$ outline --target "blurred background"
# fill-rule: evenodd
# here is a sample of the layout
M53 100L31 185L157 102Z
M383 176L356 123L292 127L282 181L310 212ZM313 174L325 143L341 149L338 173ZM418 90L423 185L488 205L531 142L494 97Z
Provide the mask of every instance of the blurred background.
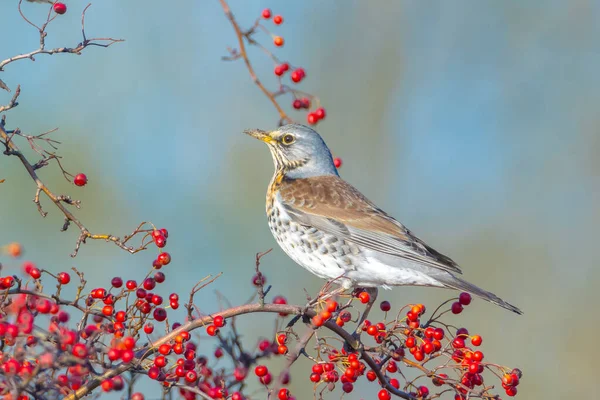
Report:
M242 27L249 27L265 6L286 20L273 30L287 41L275 54L307 70L307 78L298 88L320 95L329 116L317 127L334 153L345 161L340 174L435 248L453 257L463 268L466 278L519 306L526 313L521 317L479 300L450 321L483 335L486 358L524 370L519 399L597 398L598 348L592 339L600 324L596 306L600 305L598 254L595 249L599 222L600 84L596 76L600 58L600 9L594 1L506 2L408 2L316 1L287 2L231 0L230 5ZM217 290L235 305L250 297L255 253L277 246L266 224L264 197L273 166L266 147L240 133L247 128L273 129L279 119L273 107L250 80L242 61L223 62L227 46L238 46L232 29L217 0L168 2L161 1L129 2L109 0L94 2L86 17L88 37L113 37L127 39L107 49L87 48L82 55L41 56L9 65L0 76L13 91L21 83L20 106L7 113L8 126L34 135L56 127L64 165L71 173L86 172L90 183L81 189L65 181L55 166L40 170L41 178L57 193L70 194L84 203L77 215L94 233L126 234L144 219L170 230L168 250L173 255L163 293L189 288L197 279L223 271L223 276L196 297L202 311L218 311ZM70 258L77 234L75 228L61 234L62 215L43 198L48 217L42 220L32 202L35 186L17 158L0 157L0 205L0 243L22 242L26 258L54 272L76 267L84 271L89 282L108 282L113 275L139 279L149 268L155 250L132 256L110 244L89 242L75 259ZM305 301L304 288L314 294L323 282L302 270L277 248L263 260L263 270L274 290L297 304ZM5 38L0 46L0 60L38 47L38 33L19 17L16 0L0 3ZM80 18L84 3L68 0L68 11L48 27L47 47L75 46L80 40ZM454 294L441 289L399 288L379 295L397 305L421 301L432 306ZM239 320L249 343L271 332L272 316L250 316ZM255 48L249 51L261 79L269 88L276 88L271 61ZM298 366L290 389L301 399L313 398L305 368ZM43 22L47 6L26 3L22 7L31 20ZM368 385L349 398L376 397L376 387ZM5 257L0 259L10 271L21 264ZM293 111L285 101L291 116L303 122L306 114ZM272 49L270 37L260 33L257 38ZM7 104L11 94L1 91L0 103ZM215 342L205 340L206 351L212 351ZM157 388L153 383L145 384L146 394Z

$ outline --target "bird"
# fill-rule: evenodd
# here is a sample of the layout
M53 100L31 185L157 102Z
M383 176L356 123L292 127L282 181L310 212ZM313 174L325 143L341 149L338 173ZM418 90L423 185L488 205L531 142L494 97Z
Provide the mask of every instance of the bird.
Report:
M523 314L520 309L495 295L461 278L462 271L458 264L447 256L435 250L415 235L401 223L378 207L353 186L341 178L334 164L331 152L322 138L315 130L300 124L288 124L271 131L250 129L243 132L266 143L271 153L275 169L266 193L266 210L269 228L280 247L295 262L318 277L334 282L345 290L361 288L370 291L372 302L376 298L378 288L389 289L396 286L420 286L446 288L467 292L518 314Z

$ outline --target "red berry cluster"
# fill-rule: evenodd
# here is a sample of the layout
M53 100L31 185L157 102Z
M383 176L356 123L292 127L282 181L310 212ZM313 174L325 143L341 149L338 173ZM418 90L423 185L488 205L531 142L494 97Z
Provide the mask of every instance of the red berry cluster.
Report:
M207 356L198 354L197 343L189 331L184 330L157 345L154 354L146 358L139 358L152 354L140 343L143 336L155 334L155 324L166 322L167 312L157 286L165 280L164 272L158 270L169 264L172 257L161 250L154 261L150 273L138 283L135 279L111 278L109 286L98 286L85 294L85 282L77 271L83 309L90 319L75 327L68 327L76 303L60 299L61 287L74 284L71 275L64 271L54 275L30 262L23 263L22 269L28 278L13 276L0 276L0 291L14 291L0 303L0 339L4 346L0 359L0 396L5 396L19 384L28 380L32 386L58 397L79 389L93 381L97 373L122 365L142 365L146 375L167 390L179 382L187 387L175 388L184 399L198 399L197 394L185 388L192 387L212 399L233 399L242 400L246 398L239 386L248 379L248 371L253 369L259 383L280 400L296 399L287 387L274 386L291 382L287 371L276 377L264 362L270 357L288 355L290 343L299 337L290 326L277 332L273 340L263 339L250 351L236 351L230 372L221 366L215 368ZM394 319L375 322L365 319L360 328L365 336L361 343L370 348L369 353L376 370L366 360L367 355L320 339L318 352L307 378L317 387L333 390L336 385L345 393L351 393L360 381L378 383L377 399L391 399L395 390L403 390L420 399L430 399L430 386L418 381L428 380L432 386L455 391L455 400L462 400L478 396L489 396L489 385L484 385L484 369L495 370L507 395L515 396L522 374L518 369L511 369L486 362L483 351L474 349L481 346L483 341L481 335L470 335L465 327L452 334L448 325L439 323L439 316L455 307L431 316L426 322L422 322L426 312L424 304L410 305L404 314L393 313ZM334 299L317 302L312 319L314 329L325 329L326 321L334 321L339 330L352 321L351 302L366 304L372 301L369 292L357 290L349 304L343 305ZM222 359L241 338L234 336L232 342L219 332L227 326L223 312L213 315L205 331L220 343L213 353L214 360ZM42 288L44 275L58 282L57 291L54 295L31 292L20 293L14 288L28 288L27 278L37 288ZM122 391L129 384L119 375L101 380L99 389L105 392ZM401 365L408 367L415 366L427 372L417 379L401 384ZM147 233L158 247L166 245L167 229L151 229ZM265 274L257 273L251 282L261 290L266 280ZM171 292L169 299L171 309L179 309L179 295ZM390 302L382 301L378 306L386 316L393 310ZM456 302L464 306L471 302L471 296L462 292ZM280 295L273 298L273 305L287 305L287 299ZM446 357L431 371L425 365L442 356ZM143 400L143 395L131 389L132 399ZM175 330L182 325L176 321L168 329ZM450 378L452 370L458 374L458 379ZM287 317L287 312L280 312L280 317ZM19 400L30 399L27 394Z
M307 124L314 125L326 117L326 112L324 108L318 105L318 100L316 101L317 105L314 111L310 111L313 97L283 84L281 81L285 74L289 72L289 78L292 83L297 84L303 81L306 76L306 72L304 68L300 67L292 67L289 62L280 62L272 53L271 56L275 62L274 73L280 80L280 93L291 92L294 96L292 103L293 108L297 110L305 109L309 111L306 116ZM280 15L273 15L270 9L264 9L261 15L262 19L269 20L271 19L275 25L279 25L283 23L283 17ZM284 45L284 38L277 35L272 35L275 46L280 47ZM269 29L261 25L267 32Z

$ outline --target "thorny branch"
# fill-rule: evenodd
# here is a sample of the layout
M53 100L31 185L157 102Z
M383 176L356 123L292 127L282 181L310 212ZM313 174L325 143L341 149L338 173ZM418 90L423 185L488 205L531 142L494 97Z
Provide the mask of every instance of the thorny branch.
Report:
M122 239L111 234L93 234L66 206L80 207L80 202L72 199L68 196L55 194L44 184L35 171L45 166L52 160L56 161L66 179L73 175L67 173L60 163L60 157L54 153L44 150L35 142L41 140L55 149L59 142L45 136L54 131L54 130L33 136L29 135L23 135L19 129L7 130L5 115L0 122L0 142L4 147L4 154L10 156L17 156L37 186L33 201L43 218L48 214L42 209L39 194L44 193L64 215L64 221L61 230L66 231L72 222L79 228L79 234L76 240L75 248L71 256L76 257L82 243L86 243L86 239L103 240L113 243L119 247L133 254L146 248L143 243L138 247L127 246L127 241L137 234L147 232L141 228L143 224L130 235L126 236ZM108 47L115 43L124 41L122 39L104 38L88 38L85 31L85 16L90 4L85 7L82 13L81 23L82 41L74 47L63 47L50 49L46 48L47 27L56 17L50 8L45 22L40 27L29 20L24 14L21 8L22 0L18 4L19 13L26 22L37 29L39 33L39 48L31 52L11 57L0 62L0 71L13 62L25 59L35 60L35 56L39 54L48 54L67 53L80 55L84 49L90 46ZM28 141L33 150L42 156L40 160L33 164L28 160L13 140L16 137L23 137ZM21 89L19 84L8 104L0 107L0 112L5 112L17 106Z
M220 0L220 3L224 11L226 16L232 25L238 40L239 52L237 56L243 58L244 62L253 81L274 106L279 114L280 118L280 124L294 122L287 114L276 100L276 94L268 90L259 79L251 63L246 50L245 40L248 40L250 36L255 30L251 30L247 32L242 31L229 7L229 6L225 0Z
M91 3L86 6L82 12L81 27L83 37L81 42L74 47L63 47L47 49L45 41L47 34L46 27L57 17L52 12L52 7L50 7L46 21L40 26L38 26L26 18L21 8L22 0L20 0L18 6L20 14L25 21L38 30L40 43L39 48L30 52L11 57L0 62L0 71L4 71L4 67L9 64L18 60L29 59L35 62L35 56L39 54L47 54L49 55L63 53L68 53L80 55L83 50L89 46L108 47L115 43L124 41L123 39L105 38L92 38L88 39L85 32L85 16L86 12L91 5ZM0 111L5 111L1 109Z
M159 346L170 341L183 332L190 332L193 330L210 324L213 318L212 316L205 316L188 322L159 339L137 351L135 360L129 363L122 363L110 370L90 381L76 391L64 398L64 400L75 400L87 395L101 384L101 382L123 373L131 369L145 359L155 353ZM378 375L384 387L392 393L404 399L409 399L414 400L415 398L407 393L397 389L390 385L386 377L382 374L378 365L364 349L360 343L347 332L332 321L327 321L323 326L337 335L357 350L368 365L378 370ZM254 303L234 307L220 312L219 314L227 319L240 315L255 313L280 313L298 315L303 313L304 306L281 304L266 304ZM307 310L305 314L309 319L317 313L313 310Z

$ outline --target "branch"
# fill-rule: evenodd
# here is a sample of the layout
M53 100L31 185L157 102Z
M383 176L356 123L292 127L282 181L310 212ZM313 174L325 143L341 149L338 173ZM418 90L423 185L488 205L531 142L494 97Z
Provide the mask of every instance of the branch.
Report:
M248 57L245 44L244 39L248 39L249 34L253 33L253 29L246 33L243 33L228 5L226 0L219 0L226 16L234 28L238 41L239 49L239 53L237 56L243 59L250 75L253 81L274 106L279 114L281 123L285 122L292 123L293 121L287 114L279 104L276 99L277 94L268 90L258 78Z
M46 29L49 23L53 21L55 17L49 12L46 22L40 27L39 27L28 20L24 15L21 9L21 4L23 0L19 0L19 11L23 19L38 30L40 38L40 47L28 53L22 54L0 61L0 71L3 71L5 66L11 63L19 60L28 59L35 61L34 55L43 54L47 54L49 55L63 53L67 53L80 55L83 50L90 46L108 47L116 43L125 41L123 39L105 38L95 38L87 39L85 32L85 14L91 3L86 6L82 13L82 23L81 21L83 41L73 47L62 47L50 49L45 49L45 39L47 35Z
M110 379L131 369L150 356L155 353L159 346L170 341L183 332L189 332L198 328L209 325L213 320L213 316L206 316L189 322L172 331L166 335L145 347L137 351L135 360L127 364L123 363L110 370L90 381L76 391L64 397L64 400L77 400L89 394L105 380ZM240 315L254 313L281 313L301 315L311 318L317 313L313 310L308 310L304 312L305 307L297 305L277 304L266 304L254 303L231 308L218 313L226 319ZM351 335L332 321L328 321L323 326L333 332L349 344L353 348L359 351L367 363L378 372L378 376L386 389L397 396L405 399L414 400L414 397L407 393L392 387L377 366L375 362L364 350L361 344Z
M147 245L142 244L139 248L135 248L127 245L126 243L132 236L147 231L140 229L142 224L130 235L125 237L123 240L116 236L109 234L97 234L91 233L88 229L63 203L69 204L74 202L66 196L56 195L43 183L35 171L36 169L28 160L12 140L12 136L6 131L4 119L0 123L0 140L5 147L4 154L18 157L30 176L36 184L36 193L34 201L42 216L46 215L41 206L39 200L39 195L42 191L55 205L64 215L65 219L65 223L62 230L66 229L72 221L79 229L80 233L76 241L75 249L71 256L76 256L82 243L85 243L87 239L100 240L104 240L108 242L112 242L119 247L133 254L145 249Z

